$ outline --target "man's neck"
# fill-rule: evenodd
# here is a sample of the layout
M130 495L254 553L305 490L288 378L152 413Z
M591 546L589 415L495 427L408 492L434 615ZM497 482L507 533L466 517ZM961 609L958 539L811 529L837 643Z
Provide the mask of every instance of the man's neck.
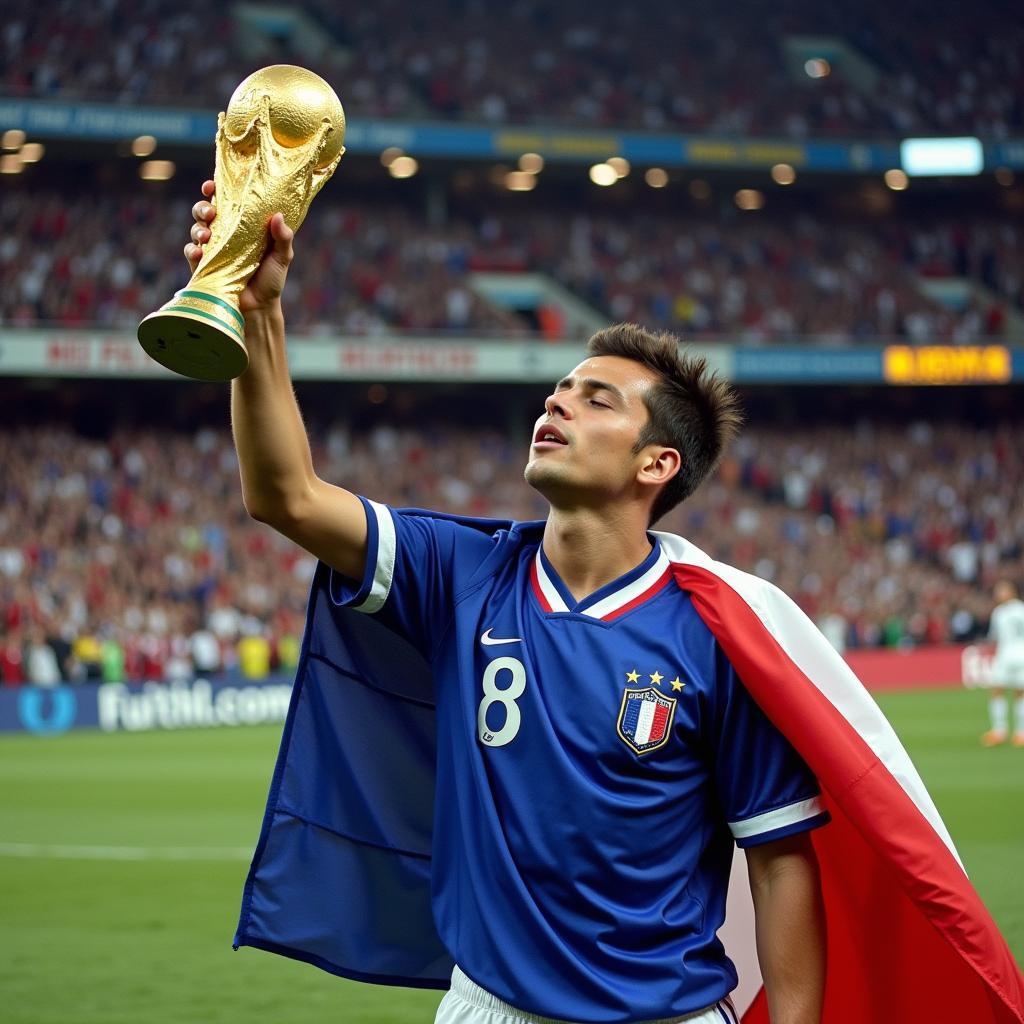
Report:
M645 523L634 515L611 516L605 511L583 510L563 511L552 508L545 527L543 542L544 552L561 579L577 602L636 567L651 553L652 546L646 532Z

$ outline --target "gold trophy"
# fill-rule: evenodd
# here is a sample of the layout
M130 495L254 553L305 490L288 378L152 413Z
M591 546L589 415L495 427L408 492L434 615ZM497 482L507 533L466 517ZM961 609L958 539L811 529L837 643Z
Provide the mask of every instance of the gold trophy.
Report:
M299 228L314 197L334 172L344 152L345 116L339 98L325 80L301 67L276 64L253 73L238 86L217 123L214 203L217 213L203 255L186 287L176 293L173 299L139 323L138 338L145 351L158 362L184 376L206 381L226 381L240 375L249 367L239 297L267 249L269 218L280 211L291 229Z

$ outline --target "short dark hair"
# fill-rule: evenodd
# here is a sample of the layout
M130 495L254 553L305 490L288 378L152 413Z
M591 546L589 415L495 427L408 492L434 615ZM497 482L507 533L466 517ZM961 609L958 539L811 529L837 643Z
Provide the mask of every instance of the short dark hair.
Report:
M679 353L680 339L668 332L653 332L633 323L622 323L600 330L591 337L587 347L587 356L614 356L634 360L656 373L659 379L644 396L649 418L634 447L635 453L651 443L677 449L683 458L680 470L663 488L655 500L651 512L652 524L694 492L715 467L743 422L737 394L727 381L709 369L705 357Z

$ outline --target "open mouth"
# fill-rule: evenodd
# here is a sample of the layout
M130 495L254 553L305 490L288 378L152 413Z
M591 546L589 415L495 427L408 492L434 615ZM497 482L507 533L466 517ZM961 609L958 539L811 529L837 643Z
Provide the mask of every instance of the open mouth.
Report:
M541 425L535 434L534 439L534 447L551 447L564 446L568 443L565 437L559 429L551 425Z

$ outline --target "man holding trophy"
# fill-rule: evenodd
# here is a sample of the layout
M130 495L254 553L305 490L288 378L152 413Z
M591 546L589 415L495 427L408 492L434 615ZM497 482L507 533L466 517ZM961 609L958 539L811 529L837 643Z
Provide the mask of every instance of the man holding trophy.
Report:
M816 846L837 845L850 865L898 832L928 851L935 877L916 891L944 895L952 885L979 920L983 915L929 796L888 726L821 635L771 586L713 561L685 540L648 529L709 475L740 422L734 393L698 359L679 355L675 338L622 324L594 335L586 358L556 385L537 421L524 477L551 505L547 521L527 524L466 519L381 505L318 478L290 379L281 299L298 225L343 153L344 114L328 86L300 68L259 71L239 87L218 126L216 180L204 182L185 254L194 274L188 286L140 326L141 344L165 365L199 379L231 379L231 415L246 510L319 558L292 703L235 939L365 981L445 988L438 1024L524 1024L528 1021L738 1023L731 997L738 975L720 939L735 845L745 851L752 916L738 925L742 945L754 946L764 986L749 1020L818 1024L825 999L825 926ZM829 965L829 998L845 1007L878 1006L868 954ZM954 941L891 881L893 931L921 950ZM809 650L814 672L842 690L824 710L804 672ZM986 953L988 969L1017 977L997 931ZM916 879L924 854L888 868L884 879ZM979 998L977 1021L1006 1021ZM843 759L877 757L874 774ZM836 806L844 813L812 843ZM826 809L815 773L833 797ZM861 933L842 922L844 942ZM976 986L973 965L956 962Z

